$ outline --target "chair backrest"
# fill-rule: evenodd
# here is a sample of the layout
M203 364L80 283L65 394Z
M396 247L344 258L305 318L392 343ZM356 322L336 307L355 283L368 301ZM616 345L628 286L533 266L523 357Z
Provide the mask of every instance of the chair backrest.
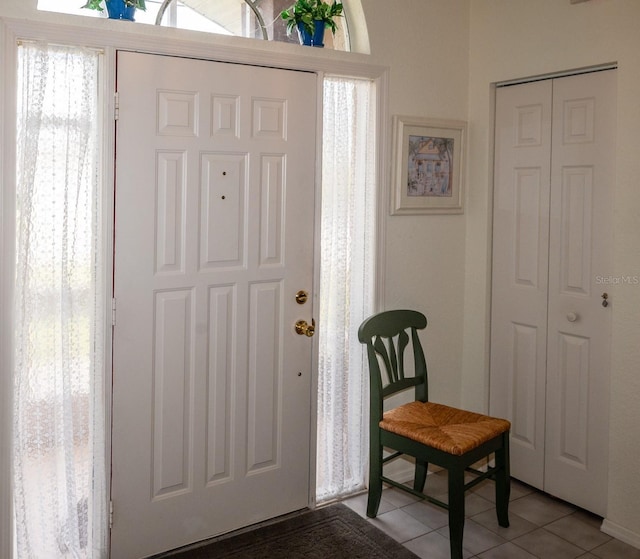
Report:
M382 417L382 401L389 395L415 386L415 400L428 401L428 383L426 362L417 331L423 329L427 326L427 319L422 313L410 310L392 310L382 312L367 318L361 325L358 332L359 341L367 346L367 351L370 379L370 393L372 414ZM410 340L413 351L413 376L405 376L405 352L409 346Z

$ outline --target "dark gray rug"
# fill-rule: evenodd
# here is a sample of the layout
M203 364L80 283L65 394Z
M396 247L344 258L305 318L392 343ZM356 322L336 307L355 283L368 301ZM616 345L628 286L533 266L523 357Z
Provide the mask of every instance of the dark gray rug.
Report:
M163 558L180 559L416 559L415 555L343 504L337 504L303 513L294 517L195 548L162 555Z

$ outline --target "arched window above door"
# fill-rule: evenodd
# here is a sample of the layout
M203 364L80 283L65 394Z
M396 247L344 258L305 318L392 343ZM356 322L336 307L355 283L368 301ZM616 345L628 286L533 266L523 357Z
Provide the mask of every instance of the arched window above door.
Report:
M287 34L285 22L279 17L282 10L289 8L295 0L203 0L145 0L146 10L137 10L135 17L136 23L154 24L192 30L281 42L298 43L298 33ZM337 29L334 36L329 31L325 35L325 48L343 51L354 51L368 53L368 39L360 0L343 0L344 16L337 19ZM38 0L38 9L63 13L69 13L91 17L105 17L106 13L82 8L82 1L74 0Z
M295 0L219 0L213 4L210 0L162 0L154 23L169 26L182 27L180 12L190 12L194 12L203 18L221 27L223 31L213 31L238 36L283 42L299 43L297 33L287 34L286 24L280 17L280 13L291 6ZM343 18L339 18L335 37L328 33L325 39L325 46L337 50L349 50L348 32L346 23Z

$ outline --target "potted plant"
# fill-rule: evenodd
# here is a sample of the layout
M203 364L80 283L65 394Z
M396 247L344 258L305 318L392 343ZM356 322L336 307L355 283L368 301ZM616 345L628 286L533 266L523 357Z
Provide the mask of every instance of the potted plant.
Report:
M145 0L104 0L104 4L106 5L108 16L112 19L122 19L134 21L135 10L137 9L146 10ZM102 4L103 0L87 0L87 3L82 7L84 8L96 10L102 12L103 10Z
M280 16L287 26L287 33L290 34L295 27L298 30L301 44L319 47L323 47L324 30L328 27L335 35L336 27L335 18L343 15L343 4L335 0L331 3L326 2L323 0L296 0L295 4L289 8L281 12Z

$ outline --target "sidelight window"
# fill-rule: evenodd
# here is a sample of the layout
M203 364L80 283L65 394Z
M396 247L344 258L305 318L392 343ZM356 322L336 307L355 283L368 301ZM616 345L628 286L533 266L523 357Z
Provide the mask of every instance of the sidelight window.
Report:
M104 392L103 263L101 258L98 90L100 54L91 50L26 42L19 47L17 131L15 317L13 468L15 539L15 559L106 558L106 488L104 440Z
M318 395L317 501L324 501L364 489L368 449L368 382L364 346L358 341L357 332L360 323L374 312L376 195L375 178L375 86L370 80L328 76L324 81L323 122L323 176L322 187L320 309Z

